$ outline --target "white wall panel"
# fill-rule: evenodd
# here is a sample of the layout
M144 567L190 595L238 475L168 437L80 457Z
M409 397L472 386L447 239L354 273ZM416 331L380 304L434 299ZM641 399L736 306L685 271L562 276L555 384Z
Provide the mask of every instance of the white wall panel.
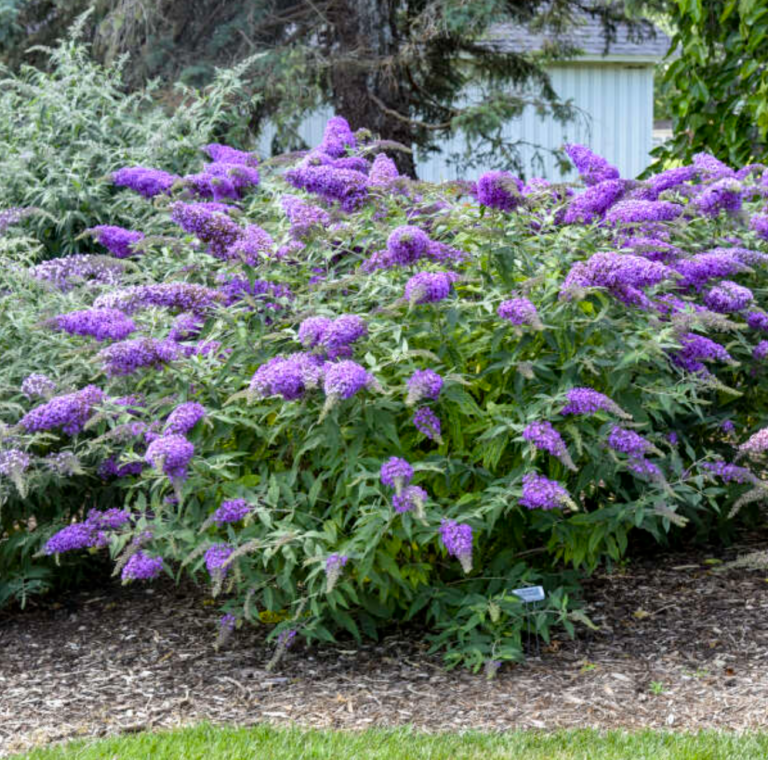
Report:
M551 149L558 148L565 142L579 142L587 145L619 168L622 177L634 178L649 165L653 132L653 66L649 64L596 63L561 65L550 70L553 86L563 100L573 99L575 105L585 113L575 121L562 125L550 118L541 118L529 107L520 119L504 125L504 136L511 140L519 139ZM447 156L454 152L463 153L467 147L463 136L457 135L441 143L443 152L417 162L419 177L431 181L455 179L460 174L465 178L474 178L489 166L463 173L446 163ZM535 148L529 147L521 150L527 176L543 176L553 180L566 178L558 173L554 159L547 152L543 156L543 170L534 160ZM302 138L310 147L320 143L325 122L333 115L332 110L324 108L306 119L299 130ZM268 154L274 128L268 126L258 144L262 154Z

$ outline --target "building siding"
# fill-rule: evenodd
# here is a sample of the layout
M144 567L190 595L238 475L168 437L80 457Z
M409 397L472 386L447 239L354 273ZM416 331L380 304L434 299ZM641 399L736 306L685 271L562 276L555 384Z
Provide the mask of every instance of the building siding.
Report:
M584 143L619 168L622 177L634 178L648 166L653 142L653 65L647 64L610 63L574 63L553 67L550 71L554 88L563 100L571 99L584 114L575 121L562 125L550 118L539 118L531 107L519 119L508 123L503 130L506 140L518 140L552 149L558 148L565 142ZM420 179L436 182L458 178L474 178L491 166L485 166L462 173L446 162L450 153L464 153L467 143L460 134L440 143L443 152L416 161ZM526 176L543 176L550 180L571 179L573 175L559 173L554 157L547 153L539 153L532 147L521 147ZM304 121L298 131L308 146L316 146L321 140L325 123L334 113L329 107L317 111ZM261 152L268 155L274 129L268 125L258 142Z

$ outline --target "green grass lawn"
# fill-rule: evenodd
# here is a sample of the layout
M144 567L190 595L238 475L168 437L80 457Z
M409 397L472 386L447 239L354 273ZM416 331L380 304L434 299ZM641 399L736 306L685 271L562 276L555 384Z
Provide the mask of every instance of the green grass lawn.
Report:
M524 731L499 734L479 733L429 735L405 729L356 732L308 731L292 728L261 727L240 729L202 725L176 732L140 734L94 742L81 742L35 751L22 757L31 760L211 760L373 760L495 760L500 759L537 760L765 760L768 756L768 734L746 734L707 732L696 734L680 734L645 731L640 733L579 731L564 731L548 734Z

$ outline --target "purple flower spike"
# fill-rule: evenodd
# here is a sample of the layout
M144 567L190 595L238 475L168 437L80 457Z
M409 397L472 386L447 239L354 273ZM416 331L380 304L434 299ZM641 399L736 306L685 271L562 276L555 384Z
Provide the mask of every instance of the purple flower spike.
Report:
M440 529L440 538L449 555L456 557L459 561L464 572L468 574L472 569L472 545L473 537L471 525L459 523L452 520L443 520Z
M523 478L522 496L518 503L528 509L536 509L549 510L569 506L573 508L574 504L565 488L559 483L533 472L526 474Z
M563 147L587 186L593 186L605 181L618 179L620 175L618 169L608 163L605 159L591 151L588 147L578 144L567 144Z
M647 439L633 431L614 426L611 431L608 437L608 446L615 451L623 453L632 458L640 458L649 453L653 452L655 448Z
M99 352L98 357L103 362L103 368L108 377L124 376L133 374L139 369L147 367L158 368L180 357L179 345L172 341L147 338L125 340L114 344Z
M57 316L52 322L56 329L75 335L92 337L101 342L108 340L123 340L138 328L131 318L118 309L106 308L94 308L69 313Z
M194 445L181 435L165 435L156 439L149 444L145 456L146 461L153 466L161 470L173 481L183 481L187 476L187 470L189 463L194 455Z
M713 311L721 313L731 313L741 311L751 304L754 300L754 296L751 290L732 281L724 280L711 289L704 297L704 302L707 307Z
M235 548L223 543L212 545L205 553L204 558L205 564L211 578L215 580L225 578L229 568L224 565L233 552Z
M199 421L206 416L206 411L204 407L197 402L186 402L177 407L169 416L165 425L165 434L185 435L191 431Z
M337 553L332 553L326 560L325 566L326 576L326 593L330 593L333 589L341 576L342 570L348 561L348 557Z
M340 116L334 116L326 122L323 138L317 150L334 158L340 158L346 155L348 148L354 149L356 146L356 139L346 119Z
M139 166L135 167L126 167L112 173L112 180L115 185L130 188L144 197L151 198L159 194L168 193L175 182L180 179L178 176L156 169Z
M408 486L403 489L401 493L393 495L392 502L396 512L400 514L407 512L413 511L418 519L424 519L425 513L424 509L428 498L427 492L422 488L418 486Z
M387 249L391 262L404 266L415 262L426 254L430 244L430 240L426 233L414 226L406 226L395 229L390 235L387 241Z
M37 373L32 373L21 383L21 392L29 399L36 397L46 398L50 398L56 390L56 383L45 375Z
M74 435L80 432L94 411L94 407L105 399L105 393L95 386L90 385L80 391L56 397L28 412L21 420L19 424L27 432L36 432L61 428L67 435Z
M512 211L523 201L522 191L524 183L518 178L506 171L490 171L480 176L477 182L476 191L477 200L481 205L507 212Z
M380 474L381 482L386 486L395 489L396 493L400 494L405 487L409 484L413 476L413 469L407 461L401 458L396 457L392 457L382 464Z
M536 328L540 328L542 324L535 306L528 298L517 298L502 302L498 308L497 312L499 317L507 320L514 325L529 325Z
M439 396L443 386L443 379L436 371L429 369L424 370L416 370L407 382L408 396L407 394L406 405L413 405L424 399L436 400Z
M133 244L138 242L146 237L143 232L129 230L116 226L102 225L89 229L99 243L107 248L118 259L128 258L138 253L132 249Z
M412 304L422 304L435 302L445 299L449 295L453 282L459 278L454 272L420 272L409 279L405 287L405 298Z
M426 406L417 410L413 417L413 423L417 430L430 439L435 441L439 444L442 444L441 433L441 424L440 420L435 414L430 407Z
M626 419L631 419L631 415L622 410L614 401L605 395L590 388L582 388L569 389L567 396L568 403L561 412L562 415L592 415L601 410L611 413Z
M163 566L163 561L161 557L150 557L140 550L132 554L122 570L121 577L123 581L138 580L150 580L155 578L162 572Z
M371 388L376 386L375 379L361 365L349 360L336 363L326 363L325 368L324 391L328 399L348 399L364 388Z
M252 507L245 499L239 498L237 499L223 501L217 510L213 514L212 519L215 524L220 525L231 523L238 522L248 515Z
M565 443L560 435L548 421L537 421L528 425L523 432L523 438L531 443L538 449L547 452L558 459L570 470L576 471L576 468L569 454Z

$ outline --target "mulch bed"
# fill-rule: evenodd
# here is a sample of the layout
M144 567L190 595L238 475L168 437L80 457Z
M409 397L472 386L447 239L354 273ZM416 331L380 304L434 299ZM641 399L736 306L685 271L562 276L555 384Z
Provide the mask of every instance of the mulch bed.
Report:
M217 653L214 644L218 612L201 591L161 584L149 588L112 586L29 607L25 612L0 613L0 756L55 741L187 724L206 720L244 725L266 721L319 727L360 728L410 724L425 730L591 727L601 728L768 729L768 570L733 569L721 571L705 561L714 555L699 551L633 559L623 571L596 575L586 585L587 612L601 629L594 633L584 630L577 640L557 640L521 665L503 667L493 681L459 670L447 672L414 632L387 636L381 642L291 649L272 673L264 668L272 653L264 628L248 627L236 632L228 645ZM752 540L719 553L725 560L768 545L768 539Z

